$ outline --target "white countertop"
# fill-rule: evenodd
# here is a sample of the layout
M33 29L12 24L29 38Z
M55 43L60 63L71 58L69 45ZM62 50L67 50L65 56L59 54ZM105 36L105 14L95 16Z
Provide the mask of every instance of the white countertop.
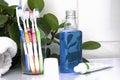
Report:
M93 62L97 62L109 64L113 66L114 67L110 68L94 72L86 74L81 74L69 73L65 74L67 73L60 73L59 75L60 79L55 79L58 80L120 80L119 78L120 74L120 58L109 58L105 59L91 59L88 61ZM21 69L19 68L14 68L16 69L12 69L6 74L1 77L0 80L45 80L44 77L44 75L30 75L22 74Z

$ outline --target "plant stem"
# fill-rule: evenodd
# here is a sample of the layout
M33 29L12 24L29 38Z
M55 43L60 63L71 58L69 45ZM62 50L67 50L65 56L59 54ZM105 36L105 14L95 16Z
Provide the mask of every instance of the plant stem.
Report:
M51 32L52 38L51 36L51 40L54 40L56 34L58 30L55 30L55 32Z
M50 45L53 41L58 30L53 31L55 32L51 32L51 37L50 42L47 43L47 45Z

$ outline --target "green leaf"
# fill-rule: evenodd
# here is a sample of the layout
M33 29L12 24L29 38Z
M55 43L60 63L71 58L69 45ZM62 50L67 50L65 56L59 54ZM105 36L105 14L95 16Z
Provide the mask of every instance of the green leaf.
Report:
M2 7L0 5L0 15L2 11Z
M4 36L4 30L3 25L0 25L0 36Z
M54 30L53 31L58 29L59 28L59 24L58 20L56 16L50 13L46 14L43 16L43 18L47 26L48 26L52 29L50 30Z
M59 39L59 34L58 32L55 36L55 38Z
M49 45L53 42L52 41L50 38L46 38L46 44Z
M44 18L39 18L38 20L37 18L37 23L39 28L44 31L44 32L46 35L47 36L51 31L51 29L46 23L43 19Z
M8 3L3 0L0 0L0 5L3 5L8 6Z
M15 8L8 6L6 2L6 4L4 3L5 4L0 3L0 7L1 7L3 12L1 13L3 14L7 15L5 14L10 14L12 16L16 15L15 14Z
M89 50L97 49L101 47L100 43L99 43L95 41L86 41L88 42L84 42L82 45L83 50L84 49Z
M1 15L0 15L0 25L5 23L6 21L7 23L8 17L9 16Z
M10 38L11 38L17 43L19 50L20 48L20 37L19 30L17 24L13 23L14 24L10 25L9 30L8 30Z
M54 39L55 40L51 41L59 45L61 45L58 43L60 42Z
M5 6L4 7L6 11L6 12L12 16L16 15L15 14L15 9L13 7L9 7Z
M59 26L59 28L64 28L64 24L66 23L61 23Z
M82 62L89 62L87 59L83 58L82 57Z
M28 5L31 10L35 9L33 8L38 8L40 12L41 10L42 12L42 10L44 7L44 0L28 0Z

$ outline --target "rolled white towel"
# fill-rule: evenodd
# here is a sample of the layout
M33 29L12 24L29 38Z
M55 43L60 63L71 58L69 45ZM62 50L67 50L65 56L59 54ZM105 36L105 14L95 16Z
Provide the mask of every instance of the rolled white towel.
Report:
M11 39L12 38L5 37L0 37L0 77L3 73L4 74L10 69L12 61L12 58L16 55L17 51L17 44L15 43L16 42Z

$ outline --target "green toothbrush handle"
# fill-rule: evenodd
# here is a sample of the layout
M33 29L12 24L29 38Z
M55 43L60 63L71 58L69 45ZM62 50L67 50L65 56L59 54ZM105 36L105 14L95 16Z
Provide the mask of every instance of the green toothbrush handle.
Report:
M40 64L39 62L40 68L40 72L43 73L43 58L41 46L41 35L39 30L37 29L36 31L38 44L39 50L39 60Z
M36 31L37 37L38 44L39 42L41 45L41 35L39 30Z

